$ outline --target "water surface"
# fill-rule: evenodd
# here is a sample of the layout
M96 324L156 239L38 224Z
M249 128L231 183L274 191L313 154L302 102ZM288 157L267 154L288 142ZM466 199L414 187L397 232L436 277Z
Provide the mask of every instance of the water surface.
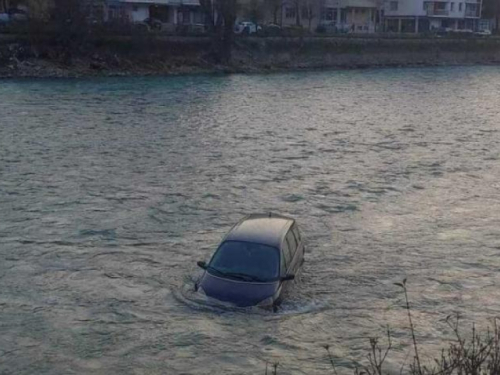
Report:
M0 81L0 374L264 374L265 362L280 362L279 374L323 374L331 371L323 344L329 343L340 372L347 373L367 355L368 337L384 335L386 324L392 328L395 349L388 364L399 373L399 363L408 356L410 340L401 290L393 283L408 278L415 323L424 354L443 346L450 333L444 318L454 312L485 327L500 309L500 67L397 69L272 75L72 80ZM305 266L294 290L278 314L220 308L200 301L192 292L197 260L207 260L225 232L246 213L270 211L295 216L309 242Z

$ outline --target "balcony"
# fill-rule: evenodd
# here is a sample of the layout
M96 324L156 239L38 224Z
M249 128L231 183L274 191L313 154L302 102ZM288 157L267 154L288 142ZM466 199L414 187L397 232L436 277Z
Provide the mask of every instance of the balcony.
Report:
M449 10L443 9L427 9L427 16L432 16L436 17L449 16Z
M139 3L141 4L162 5L170 5L174 6L185 5L200 5L199 0L119 0L120 2L125 3L131 3L135 4Z
M468 18L479 18L479 11L477 10L466 10L465 13L465 17Z
M379 3L375 0L344 0L340 2L340 3L342 7L357 8L377 8L378 4Z

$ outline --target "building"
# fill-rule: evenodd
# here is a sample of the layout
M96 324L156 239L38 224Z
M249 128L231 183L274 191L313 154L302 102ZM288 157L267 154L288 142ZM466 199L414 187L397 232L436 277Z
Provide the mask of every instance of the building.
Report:
M425 0L389 0L385 3L384 10L384 27L385 31L394 32L414 32L414 33L445 29L448 30L477 30L481 14L482 0L435 0L431 1Z
M483 0L239 0L240 9L237 21L253 21L263 24L276 23L283 27L301 27L314 31L321 25L330 31L355 33L394 32L414 33L438 30L478 30ZM134 23L143 22L150 18L161 21L163 30L178 30L182 26L204 25L205 17L198 0L106 0L105 20L118 19Z
M105 20L122 20L134 23L143 22L149 19L154 19L160 21L163 25L164 29L172 28L173 29L180 25L189 25L204 24L204 15L198 0L107 0L107 12L105 12Z
M267 13L263 23L274 23L273 18L280 26L287 27L298 26L307 28L313 32L320 25L327 27L329 31L343 32L370 33L376 31L382 4L381 0L283 0L279 7L278 17L274 17Z

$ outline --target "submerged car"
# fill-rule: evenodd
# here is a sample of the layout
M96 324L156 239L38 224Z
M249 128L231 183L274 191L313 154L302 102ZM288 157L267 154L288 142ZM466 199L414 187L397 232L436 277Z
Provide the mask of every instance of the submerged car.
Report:
M201 261L197 264L204 269L203 274L196 284L194 289L209 297L241 307L256 306L275 308L281 303L284 293L304 262L304 242L294 219L279 215L252 214L239 221L228 233L224 238L208 264Z

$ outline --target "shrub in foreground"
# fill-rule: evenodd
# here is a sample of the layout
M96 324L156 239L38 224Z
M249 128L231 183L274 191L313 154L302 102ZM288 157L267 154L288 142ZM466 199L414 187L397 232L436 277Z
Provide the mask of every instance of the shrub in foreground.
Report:
M479 334L473 324L470 337L464 337L459 329L460 321L458 316L449 316L446 320L454 333L454 339L447 349L443 349L438 357L428 364L422 362L419 355L419 346L415 334L407 288L406 279L401 283L396 283L404 292L409 325L412 340L414 356L406 372L403 372L406 364L401 364L401 374L406 373L412 375L500 375L500 333L495 319L492 330L488 329L485 334ZM391 334L388 328L387 333L387 346L383 348L378 338L370 338L370 349L367 355L368 364L361 367L357 367L354 372L355 375L380 375L387 374L382 367L392 348ZM334 375L338 374L329 345L325 345L324 348L327 352L329 361ZM270 366L266 363L266 374L278 375L279 363L275 363Z

